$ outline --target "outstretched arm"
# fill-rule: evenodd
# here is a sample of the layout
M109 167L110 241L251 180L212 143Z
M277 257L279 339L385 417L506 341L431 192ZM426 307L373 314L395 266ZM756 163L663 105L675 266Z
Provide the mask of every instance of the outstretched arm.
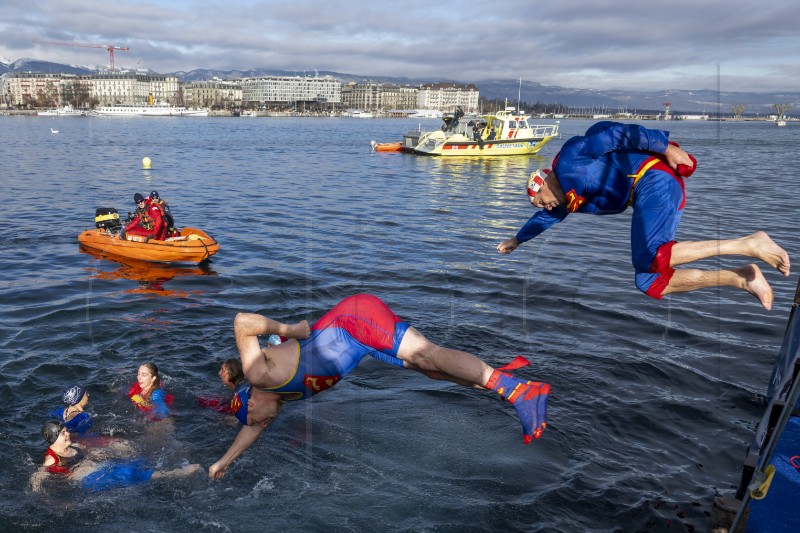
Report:
M30 478L29 482L32 490L35 492L40 492L42 483L44 480L49 475L44 466L35 471Z
M209 476L213 479L219 479L223 477L231 463L235 460L245 451L256 442L266 427L266 424L256 424L242 427L234 441L225 454L216 462L209 467Z
M237 313L234 322L234 330L236 343L240 356L244 373L251 382L258 382L257 376L268 371L258 337L260 335L276 334L284 337L300 339L307 338L310 334L310 329L306 320L292 325L287 325L258 314L250 313Z

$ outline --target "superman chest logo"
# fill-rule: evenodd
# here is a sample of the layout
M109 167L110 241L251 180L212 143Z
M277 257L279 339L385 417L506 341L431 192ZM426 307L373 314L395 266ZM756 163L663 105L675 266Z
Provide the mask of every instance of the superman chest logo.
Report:
M341 379L341 376L315 376L306 374L303 379L303 384L306 388L311 390L315 394L332 387Z
M567 204L566 208L568 212L576 212L580 207L586 203L586 199L575 192L575 189L573 189L566 193Z

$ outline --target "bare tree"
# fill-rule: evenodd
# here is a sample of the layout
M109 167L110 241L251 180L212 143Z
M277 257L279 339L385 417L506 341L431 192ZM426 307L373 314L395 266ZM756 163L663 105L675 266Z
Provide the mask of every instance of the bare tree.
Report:
M745 104L735 104L731 106L731 110L736 120L741 120L741 118L744 113L746 106Z
M782 104L773 104L772 107L777 114L777 121L782 120L785 113L790 109L791 105L784 103Z

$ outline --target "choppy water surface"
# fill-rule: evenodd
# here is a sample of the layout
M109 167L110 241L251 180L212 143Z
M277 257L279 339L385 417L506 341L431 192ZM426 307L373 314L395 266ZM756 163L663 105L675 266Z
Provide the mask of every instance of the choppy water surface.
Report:
M563 138L550 144L540 157L452 161L369 151L369 140L394 141L419 122L408 120L310 119L152 119L5 117L0 117L3 212L0 222L0 395L3 399L0 500L3 528L35 530L142 531L243 531L247 530L434 531L492 530L549 531L675 531L708 529L712 498L738 484L741 461L763 407L761 399L781 340L796 280L764 269L777 294L773 312L765 312L750 295L734 290L705 290L656 301L635 290L629 256L629 214L609 217L575 216L507 257L495 253L496 244L516 231L533 212L523 192L527 173L549 160L567 137L584 132L590 122L563 121ZM217 482L203 476L87 495L65 484L51 484L43 495L31 493L26 483L47 448L38 433L46 413L58 405L61 388L74 380L87 383L98 430L128 437L160 467L199 462L206 468L225 451L238 430L228 419L195 405L195 396L225 394L216 375L220 360L235 355L231 321L238 310L259 312L285 322L317 318L343 297L358 292L374 293L437 343L472 351L495 367L522 353L534 363L520 374L553 384L548 429L541 440L525 447L513 409L486 392L463 388L367 359L338 387L307 402L289 405L265 435ZM764 228L797 260L797 129L769 123L668 123L673 138L696 155L702 168L687 182L688 203L678 239L730 238ZM179 224L201 227L219 240L223 249L207 266L176 268L119 263L80 251L75 236L93 224L95 206L132 210L132 194L156 189L169 201ZM157 362L175 399L173 431L153 433L124 397L140 362ZM741 257L706 261L709 268L739 264ZM141 170L143 156L153 159L152 170Z

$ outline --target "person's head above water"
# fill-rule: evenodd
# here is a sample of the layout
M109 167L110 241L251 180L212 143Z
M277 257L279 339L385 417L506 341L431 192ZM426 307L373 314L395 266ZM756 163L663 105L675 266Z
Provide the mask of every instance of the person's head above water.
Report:
M84 398L87 393L85 388L80 385L76 384L68 387L64 390L62 395L62 399L64 403L71 407L76 405L80 403Z
M137 380L142 390L145 391L156 389L161 387L161 380L158 367L153 362L147 362L140 366L137 373Z
M42 435L46 442L50 445L54 444L65 427L64 423L58 420L49 420L44 423L41 431Z
M239 385L244 379L244 375L240 359L234 358L230 358L223 361L218 374L223 383L227 386L232 388L232 389Z

